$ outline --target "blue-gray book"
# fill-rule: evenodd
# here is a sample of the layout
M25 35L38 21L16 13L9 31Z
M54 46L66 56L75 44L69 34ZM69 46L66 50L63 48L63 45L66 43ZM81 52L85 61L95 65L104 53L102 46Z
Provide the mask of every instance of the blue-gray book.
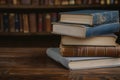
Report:
M52 33L57 34L71 36L75 37L84 38L98 36L102 35L109 34L116 32L119 32L120 26L119 22L114 23L104 24L92 27L91 27L87 25L74 24L62 23L56 22L58 23L53 23L53 28Z
M60 13L60 22L75 23L83 24L87 24L92 26L97 25L108 23L115 22L119 22L119 11L117 10L79 10L75 11L63 12Z
M55 61L61 64L65 67L72 70L85 69L100 68L109 67L113 67L120 66L120 58L106 57L65 57L61 56L60 49L58 48L48 48L46 54L47 52L48 57L49 57Z

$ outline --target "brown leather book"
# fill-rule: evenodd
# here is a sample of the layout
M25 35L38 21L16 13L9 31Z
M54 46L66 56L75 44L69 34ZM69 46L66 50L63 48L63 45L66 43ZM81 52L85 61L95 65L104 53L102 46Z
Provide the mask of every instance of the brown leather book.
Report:
M13 0L13 5L19 5L20 4L20 0Z
M78 5L82 4L82 0L75 0L75 4Z
M120 46L113 46L115 47L111 46L65 46L61 45L60 47L61 55L67 57L120 57Z
M44 14L40 13L38 15L38 32L42 32L43 30L43 15Z
M28 33L29 31L29 25L28 14L23 14L23 31L24 33Z
M15 32L15 13L10 13L9 16L9 23L10 25L9 24L10 28L10 32Z
M61 0L54 0L54 5L61 5Z
M37 32L37 25L36 14L34 13L30 13L29 16L29 20L30 32Z
M61 5L69 5L69 0L62 0Z
M49 13L45 14L44 19L45 31L46 32L51 32L52 28L51 23L51 15L52 14Z

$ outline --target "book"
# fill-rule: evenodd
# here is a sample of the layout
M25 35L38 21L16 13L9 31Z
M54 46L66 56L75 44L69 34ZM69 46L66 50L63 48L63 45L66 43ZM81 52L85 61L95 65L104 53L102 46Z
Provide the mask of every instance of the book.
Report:
M37 18L35 13L31 13L27 14L29 15L29 29L31 33L36 32L37 32Z
M117 10L79 10L75 11L63 12L60 13L60 22L75 23L83 24L87 24L92 26L97 25L108 23L115 22L119 22L119 11Z
M9 29L10 32L15 32L15 13L9 13L9 27L10 31Z
M2 20L3 24L3 31L5 32L9 32L9 13L3 13L3 22Z
M65 67L71 70L86 69L101 68L113 67L120 66L120 58L106 57L65 57L61 56L60 51L60 49L58 48L48 48L46 53L48 54L46 55L55 61L59 63Z
M119 38L115 35L113 34L110 34L106 35L98 36L87 38L79 38L67 36L62 36L61 39L61 45L76 45L89 46L118 46L118 43L116 43L116 39L117 39Z
M31 0L21 0L21 4L24 5L31 5Z
M20 14L16 13L15 16L15 32L20 32L21 27L21 23L22 23L20 20L20 16L21 18Z
M120 26L119 22L111 23L107 24L103 24L92 27L91 27L87 25L74 24L62 23L56 22L58 23L53 23L52 28L53 26L52 33L55 34L64 35L76 37L82 38L86 38L90 37L103 35L108 34L114 33L115 32L119 32Z
M120 46L83 46L79 45L75 46L72 45L66 46L61 45L60 50L62 56L69 57L120 57Z
M29 14L26 13L22 14L23 19L22 17L23 21L23 31L24 33L28 33L29 31L29 22L28 15Z

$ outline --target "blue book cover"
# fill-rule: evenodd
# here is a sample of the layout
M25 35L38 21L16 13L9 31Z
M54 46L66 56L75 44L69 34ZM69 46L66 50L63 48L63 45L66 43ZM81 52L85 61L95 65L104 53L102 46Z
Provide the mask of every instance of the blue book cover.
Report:
M104 24L92 27L91 27L87 25L72 24L62 23L53 23L53 29L52 33L57 34L71 36L75 37L84 38L90 37L103 35L108 34L114 33L115 32L119 32L120 26L119 22L115 22L115 23Z
M4 32L8 32L9 30L9 14L7 13L3 13L3 28Z
M15 16L15 31L18 32L20 31L20 18L19 14L16 13Z
M76 23L82 24L95 25L104 24L114 22L119 22L119 11L117 10L78 10L76 11L62 12L60 14L60 20L61 22Z

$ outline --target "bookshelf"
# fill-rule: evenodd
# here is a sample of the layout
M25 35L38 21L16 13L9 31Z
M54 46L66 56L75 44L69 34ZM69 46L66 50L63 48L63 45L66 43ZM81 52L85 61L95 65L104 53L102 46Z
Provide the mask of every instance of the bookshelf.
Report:
M108 80L108 79L113 80L120 79L119 74L120 76L120 70L119 66L118 68L98 69L86 70L74 71L70 71L66 69L61 65L48 58L45 53L41 55L42 54L37 54L34 56L35 53L34 52L38 51L39 48L55 47L59 47L59 45L61 37L60 35L51 34L50 32L46 32L42 31L44 32L30 32L26 33L22 32L0 32L0 79L3 80L10 80L8 79L17 80L61 80L70 80L75 79L73 80L78 80L77 78L79 78L79 80ZM8 4L1 5L0 3L0 13L5 13L3 12L12 13L40 13L57 12L57 13L65 11L70 11L82 9L108 9L119 10L120 6L119 4L111 4L107 5L95 4L91 5L90 3L89 5L85 4L75 5L77 4L71 5L6 5ZM21 56L23 57L17 57L21 52L26 53L28 54L29 53L33 55ZM29 51L32 50L32 52ZM5 53L5 55L2 54ZM23 48L21 49L18 48ZM11 57L10 55L11 53Z

